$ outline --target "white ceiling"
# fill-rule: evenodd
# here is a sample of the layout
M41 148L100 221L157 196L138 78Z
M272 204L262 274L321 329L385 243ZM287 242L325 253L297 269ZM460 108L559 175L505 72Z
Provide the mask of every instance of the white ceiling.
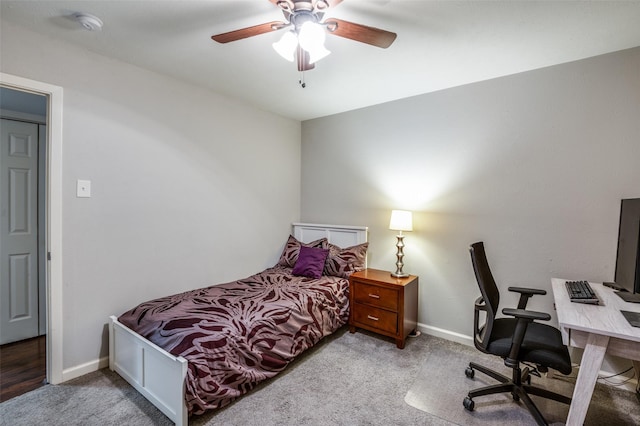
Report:
M306 89L298 84L300 74L293 63L285 61L270 46L279 39L281 32L274 32L226 44L219 44L211 40L211 35L284 18L279 9L267 0L160 0L79 0L71 1L1 0L0 17L51 37L59 38L101 54L181 79L248 102L260 108L299 120L310 119L398 99L633 47L640 46L640 1L463 1L345 0L326 15L395 32L399 35L388 50L329 35L326 44L332 54L316 64L316 68L305 73ZM68 17L75 12L91 13L103 20L105 26L101 32L88 32Z

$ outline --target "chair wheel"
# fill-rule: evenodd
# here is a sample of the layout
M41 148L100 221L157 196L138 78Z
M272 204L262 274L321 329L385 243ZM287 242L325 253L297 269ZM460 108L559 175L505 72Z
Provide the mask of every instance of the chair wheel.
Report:
M521 399L520 398L518 394L514 393L512 393L513 400L517 402Z
M474 369L470 367L467 367L465 370L465 374L467 378L473 378L475 373Z
M463 403L464 408L468 411L473 411L475 403L474 402L471 398L467 396L464 400Z

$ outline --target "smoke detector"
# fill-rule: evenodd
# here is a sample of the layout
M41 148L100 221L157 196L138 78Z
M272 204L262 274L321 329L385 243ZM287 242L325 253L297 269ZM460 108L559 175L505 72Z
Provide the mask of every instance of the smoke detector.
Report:
M83 28L89 31L101 31L103 26L103 22L97 17L93 15L85 13L75 13L73 16L74 20L82 25Z

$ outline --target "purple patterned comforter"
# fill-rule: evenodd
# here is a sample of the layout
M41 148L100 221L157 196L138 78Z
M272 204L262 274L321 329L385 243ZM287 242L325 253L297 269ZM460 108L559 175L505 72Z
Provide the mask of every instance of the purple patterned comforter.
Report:
M252 389L258 383L279 373L299 354L339 328L348 321L348 279L329 276L314 279L292 275L289 267L277 266L242 280L195 290L146 302L121 315L119 321L142 336L176 356L187 358L186 402L190 414L200 414L207 410L222 407Z

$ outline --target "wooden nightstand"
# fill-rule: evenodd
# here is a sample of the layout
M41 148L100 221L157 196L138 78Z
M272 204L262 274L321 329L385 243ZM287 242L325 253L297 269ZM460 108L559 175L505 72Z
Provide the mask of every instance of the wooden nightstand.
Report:
M367 269L362 271L354 273L350 276L350 315L349 320L350 332L354 333L358 327L383 335L395 338L397 347L401 349L404 348L406 338L411 332L416 331L418 306L418 277L411 275L406 278L395 278L387 271L372 269Z

